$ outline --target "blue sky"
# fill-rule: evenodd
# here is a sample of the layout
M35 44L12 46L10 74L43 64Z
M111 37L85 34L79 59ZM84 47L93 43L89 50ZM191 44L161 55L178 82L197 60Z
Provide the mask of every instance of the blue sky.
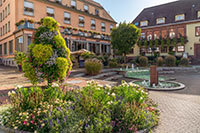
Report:
M125 21L128 22L132 22L134 19L144 8L157 5L174 1L177 1L175 0L93 0L100 3L110 14L118 23L121 22Z

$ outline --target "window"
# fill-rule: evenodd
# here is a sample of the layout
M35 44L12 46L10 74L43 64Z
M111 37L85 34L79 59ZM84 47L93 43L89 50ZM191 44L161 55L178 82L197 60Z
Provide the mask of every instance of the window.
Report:
M7 55L7 43L4 43L4 55Z
M175 32L171 31L169 34L169 37L172 38L170 39L175 38Z
M84 22L85 24L84 20L84 17L83 16L79 16L79 25L80 27L84 27Z
M112 31L113 27L112 23L110 26L110 33Z
M71 14L67 12L64 12L64 23L69 24L71 23Z
M200 18L200 11L198 11L197 14L197 18Z
M2 22L2 13L0 13L0 22Z
M3 12L3 19L4 21L4 17L5 13L4 15L4 9Z
M3 26L3 36L5 33L5 26Z
M185 14L179 14L181 15L176 15L175 17L175 21L178 21L185 20Z
M52 17L54 17L54 9L52 8L47 7L46 12L47 10L47 16Z
M158 23L156 24L161 24L165 23L165 18L164 17L162 18L157 18L156 22Z
M32 28L33 29L34 28L34 24L26 21L24 27L25 28Z
M10 13L10 4L8 4L8 16Z
M5 26L5 33L7 33L7 23Z
M137 22L136 21L135 26L138 26L140 24Z
M95 15L99 16L99 10L97 9L95 9Z
M13 40L9 41L9 54L12 55L13 53Z
M76 8L76 0L71 0L71 6L72 8Z
M0 56L2 56L2 45L0 43Z
M34 14L34 4L32 2L24 1L24 14L29 16L33 16Z
M5 17L7 17L7 6L5 9Z
M96 21L92 19L91 22L91 29L95 30L96 28Z
M199 27L195 27L195 34L196 36L200 36L200 25Z
M147 26L148 25L148 21L141 21L140 24L140 26Z
M8 23L8 32L10 32L10 20Z
M18 38L18 43L23 43L23 37L22 36Z
M101 24L101 31L105 32L106 30L105 23L103 21Z
M152 40L152 35L150 33L147 37L148 42L150 40Z
M183 46L178 46L177 49L178 52L184 52L185 51L185 47Z
M145 39L146 35L145 37L145 33L141 33L141 38Z
M2 30L2 26L0 29L0 36L2 36L3 35Z
M29 46L32 42L32 35L30 33L27 37L28 43Z
M84 11L87 12L89 11L89 6L88 5L84 5Z

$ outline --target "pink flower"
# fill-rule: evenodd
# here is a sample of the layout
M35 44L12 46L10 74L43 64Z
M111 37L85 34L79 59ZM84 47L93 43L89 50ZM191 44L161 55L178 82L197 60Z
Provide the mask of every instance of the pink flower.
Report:
M34 122L32 119L31 123L33 124Z
M24 121L24 125L28 124L27 123L27 121Z
M33 114L32 116L33 120L35 117Z

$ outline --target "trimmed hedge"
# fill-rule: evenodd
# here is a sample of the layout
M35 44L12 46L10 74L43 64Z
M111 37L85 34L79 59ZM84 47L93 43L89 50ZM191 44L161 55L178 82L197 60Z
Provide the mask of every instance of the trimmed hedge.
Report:
M148 65L148 58L144 56L140 56L142 57L139 57L139 63L141 67L147 67Z
M95 58L93 59L89 59L85 61L85 65L86 73L90 75L95 75L100 73L102 69L102 65L103 66L101 61Z
M176 57L171 55L170 55L166 57L165 60L165 64L167 67L171 67L176 66Z

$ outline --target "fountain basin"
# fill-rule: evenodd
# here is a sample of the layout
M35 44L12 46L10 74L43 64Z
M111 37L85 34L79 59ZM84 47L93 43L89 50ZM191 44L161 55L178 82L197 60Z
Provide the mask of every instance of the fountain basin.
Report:
M136 84L149 90L158 91L173 91L180 90L185 88L185 85L182 83L174 81L160 81L158 86L155 86L155 84L152 88L150 85L149 81L145 81L145 82L142 80L135 80L137 81L132 81L132 83Z

